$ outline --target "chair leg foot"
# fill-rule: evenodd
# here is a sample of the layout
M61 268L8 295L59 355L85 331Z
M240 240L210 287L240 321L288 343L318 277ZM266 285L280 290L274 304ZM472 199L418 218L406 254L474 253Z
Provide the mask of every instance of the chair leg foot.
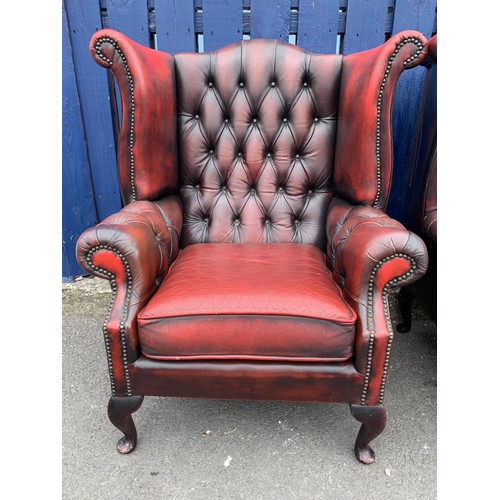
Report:
M401 333L407 333L411 329L412 321L412 312L413 296L407 287L402 287L398 295L398 302L402 318L402 323L397 324L396 327L397 331Z
M382 433L386 424L386 409L381 405L372 406L360 405L356 405L350 404L351 413L355 419L362 423L362 424L355 443L355 454L358 460L365 464L371 464L375 459L375 455L369 444L372 440Z
M119 397L114 396L110 398L108 405L108 416L113 425L125 435L117 442L117 451L123 454L127 454L135 449L137 441L137 431L131 415L140 408L144 398L143 396Z

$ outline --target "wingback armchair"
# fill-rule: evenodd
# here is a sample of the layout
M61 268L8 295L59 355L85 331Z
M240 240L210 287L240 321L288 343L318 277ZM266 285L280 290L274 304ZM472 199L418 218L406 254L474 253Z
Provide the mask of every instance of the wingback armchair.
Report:
M121 125L118 160L123 209L80 235L76 253L83 270L110 281L113 297L102 328L112 389L107 415L122 434L117 451L128 454L136 445L137 435L131 414L139 408L144 396L349 403L354 417L362 423L354 448L359 461L370 464L375 458L369 443L383 431L387 418L383 403L393 339L388 292L420 278L427 268L427 252L422 240L384 212L391 185L392 167L391 110L396 83L402 70L418 65L427 53L426 40L419 32L403 31L375 49L346 56L313 54L293 45L269 39L243 40L211 53L169 54L144 47L111 29L96 32L89 45L96 63L113 71L121 93Z

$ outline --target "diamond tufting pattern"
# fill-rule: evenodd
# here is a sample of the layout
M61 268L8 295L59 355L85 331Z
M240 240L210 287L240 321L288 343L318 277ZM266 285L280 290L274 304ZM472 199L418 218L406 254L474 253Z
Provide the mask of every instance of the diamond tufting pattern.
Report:
M263 243L282 243L289 242L313 244L325 249L325 224L326 210L332 197L331 189L335 139L336 135L338 94L342 56L313 54L288 44L276 41L254 39L233 44L215 52L202 54L179 54L175 56L179 118L178 122L180 178L180 194L184 208L184 223L181 246L204 242Z

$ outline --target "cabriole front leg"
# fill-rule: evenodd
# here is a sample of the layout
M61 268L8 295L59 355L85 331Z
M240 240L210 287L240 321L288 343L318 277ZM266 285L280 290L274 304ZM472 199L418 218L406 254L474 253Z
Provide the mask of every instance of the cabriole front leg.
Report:
M386 424L386 409L381 405L371 406L350 404L351 413L355 419L362 423L362 424L355 443L355 454L358 460L365 464L371 464L375 459L375 455L369 444L372 440L382 433Z
M137 431L131 415L140 408L144 398L143 396L120 397L112 396L109 401L108 406L108 415L110 420L116 428L125 434L121 437L117 444L117 450L123 454L127 454L134 450L137 442Z

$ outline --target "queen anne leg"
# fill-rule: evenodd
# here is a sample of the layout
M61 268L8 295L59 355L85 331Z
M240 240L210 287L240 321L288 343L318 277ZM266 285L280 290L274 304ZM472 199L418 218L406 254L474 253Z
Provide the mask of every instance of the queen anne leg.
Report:
M131 415L140 408L144 398L143 396L121 397L113 397L110 398L108 405L108 415L110 420L116 428L123 432L124 436L120 438L117 444L117 450L123 454L127 454L134 450L137 442L137 431Z
M362 424L355 443L355 454L359 461L365 464L371 464L375 459L375 455L369 444L372 440L382 433L386 424L386 409L381 405L372 406L360 405L354 405L350 405L351 413L355 419L362 423Z

